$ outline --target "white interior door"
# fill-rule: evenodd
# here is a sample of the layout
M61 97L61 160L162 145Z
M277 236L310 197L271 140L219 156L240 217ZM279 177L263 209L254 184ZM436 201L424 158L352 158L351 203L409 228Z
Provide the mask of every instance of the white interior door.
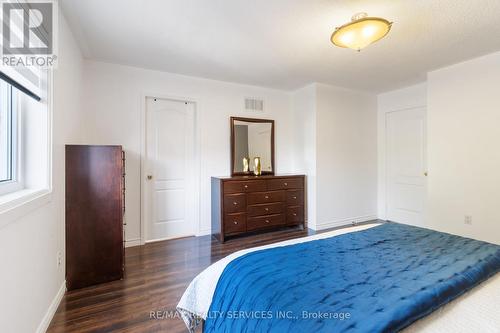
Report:
M145 206L146 229L145 227L146 242L194 235L195 218L194 181L195 177L194 172L194 107L192 103L155 98L148 98L146 102L146 154L145 185L147 198Z
M426 189L426 161L426 110L421 108L386 113L387 178L387 220L421 226L424 222Z

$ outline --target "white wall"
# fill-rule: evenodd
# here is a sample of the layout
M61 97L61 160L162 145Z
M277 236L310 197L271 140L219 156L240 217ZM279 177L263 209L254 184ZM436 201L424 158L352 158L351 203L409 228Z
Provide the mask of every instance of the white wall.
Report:
M63 291L65 271L64 264L57 266L57 251L64 253L64 144L74 142L81 142L83 135L81 126L82 118L80 106L80 97L82 70L82 57L63 16L59 16L59 67L54 71L53 144L53 191L51 201L35 210L12 222L0 230L0 261L1 265L0 280L0 326L2 332L31 333L37 331L44 331Z
M312 84L298 90L293 93L292 100L293 128L293 136L292 136L294 148L293 159L293 168L299 173L307 174L306 183L306 217L308 228L316 229L316 214L317 210L316 199L316 113L316 85Z
M427 103L427 84L420 84L385 93L378 95L378 137L377 141L378 151L378 192L377 196L378 200L378 218L386 220L386 113L416 108L422 107L426 107Z
M428 225L432 228L500 244L500 82L500 52L431 72L428 76L428 162L429 167L428 188ZM464 224L464 215L472 215L472 225Z
M377 101L375 95L363 93L317 83L316 147L317 189L317 228L321 229L350 223L371 220L377 218Z
M498 146L500 139L500 114L499 110L500 98L498 91L500 84L500 52L444 68L429 73L426 83L378 95L378 144L379 148L378 203L379 218L386 219L385 206L385 113L394 111L425 106L427 110L428 184L425 224L429 228L500 244L500 211L498 210L500 194L500 150ZM465 215L472 215L472 225L465 224Z
M321 229L374 219L377 217L377 111L376 96L322 84L313 84L293 92L293 109L295 125L295 160L294 167L308 175L307 199L308 207L307 211L309 228Z
M210 230L210 176L226 176L230 174L230 137L229 116L242 116L254 118L267 118L275 120L276 158L276 172L292 172L293 143L292 118L290 110L290 94L282 91L210 80L99 62L85 61L85 101L83 106L87 117L86 128L89 144L122 144L126 152L126 222L126 238L130 244L137 244L141 235L140 220L140 191L141 183L140 164L141 142L141 111L143 94L183 97L197 100L198 124L197 128L201 144L200 148L201 190L200 200L201 204L199 234L208 234ZM262 97L265 101L265 113L244 111L244 98L249 96Z

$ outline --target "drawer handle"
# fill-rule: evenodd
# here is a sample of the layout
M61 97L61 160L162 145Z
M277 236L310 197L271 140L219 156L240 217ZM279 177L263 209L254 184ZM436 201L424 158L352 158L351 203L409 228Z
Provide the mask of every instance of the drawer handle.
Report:
M247 189L248 189L248 185L244 185L244 188Z
M265 220L265 223L270 223L270 221L269 220Z
M265 208L266 213L268 210L269 212L269 208Z
M269 196L267 195L266 194L265 199L269 199Z
M238 203L237 202L233 202L233 205L238 205Z
M285 181L284 186L288 186L288 183L286 182Z
M293 199L296 200L298 198L295 196L293 196Z
M293 216L297 216L297 214L295 213L293 213Z
M237 221L233 221L233 222L236 226L238 223Z

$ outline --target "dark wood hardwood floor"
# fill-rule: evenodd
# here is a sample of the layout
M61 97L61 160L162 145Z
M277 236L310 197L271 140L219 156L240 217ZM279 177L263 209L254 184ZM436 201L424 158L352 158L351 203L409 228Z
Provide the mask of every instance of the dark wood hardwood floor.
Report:
M175 311L176 306L185 289L194 277L212 263L231 253L243 249L310 235L316 233L309 229L292 228L264 234L229 240L224 245L209 236L194 237L158 242L126 249L125 258L125 275L123 280L111 282L66 293L47 332L188 332L180 317L156 319L150 314L154 312ZM383 222L381 221L371 221L366 223Z

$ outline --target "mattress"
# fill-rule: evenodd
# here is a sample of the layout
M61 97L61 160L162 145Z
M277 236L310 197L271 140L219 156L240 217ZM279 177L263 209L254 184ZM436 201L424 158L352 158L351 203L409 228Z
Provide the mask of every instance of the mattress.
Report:
M500 277L495 276L459 298L434 312L430 315L416 322L404 331L409 332L467 332L480 330L482 332L499 332L500 321L495 314L495 308L500 302ZM200 318L205 319L209 310L216 287L220 277L226 266L235 259L248 253L259 250L318 240L352 232L364 230L377 226L378 224L353 227L268 245L236 252L210 266L193 280L179 302L178 308L187 325L192 329L198 324Z

